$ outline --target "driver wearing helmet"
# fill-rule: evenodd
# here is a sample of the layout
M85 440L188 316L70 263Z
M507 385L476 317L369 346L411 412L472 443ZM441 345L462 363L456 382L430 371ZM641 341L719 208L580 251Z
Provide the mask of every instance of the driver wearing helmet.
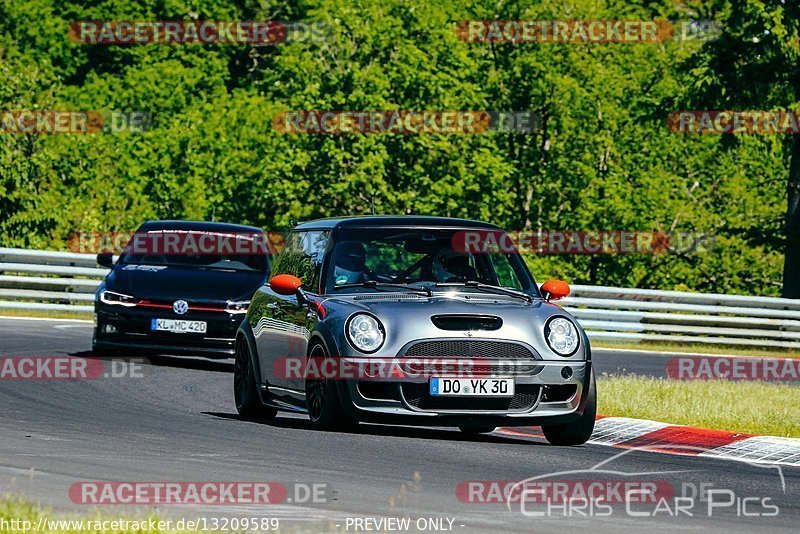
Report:
M451 249L443 249L434 256L431 267L432 273L436 281L445 283L462 282L473 280L477 278L475 269L470 264L470 255L457 252Z
M355 242L343 242L335 249L334 264L334 281L337 286L345 284L362 283L368 279L366 265L365 266L366 254L365 248L361 243Z

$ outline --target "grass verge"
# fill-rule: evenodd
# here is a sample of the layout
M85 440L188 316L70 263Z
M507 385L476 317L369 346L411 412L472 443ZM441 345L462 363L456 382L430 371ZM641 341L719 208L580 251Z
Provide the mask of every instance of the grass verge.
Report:
M80 514L74 513L65 515L56 513L49 509L41 507L17 496L5 496L0 499L0 533L19 533L38 532L38 534L166 534L178 533L178 530L168 529L166 523L159 525L158 522L164 520L153 516L139 519L106 516L98 513ZM115 520L119 523L112 524Z
M31 310L0 309L0 317L29 317L38 318L61 319L69 319L92 320L93 315L91 312L85 313L80 312L60 311Z
M650 377L604 375L598 379L598 413L608 416L639 418L699 427L753 434L800 438L800 427L797 423L797 408L800 404L800 388L795 385L750 381L735 382L722 380L704 381L673 381Z
M700 353L718 355L762 357L800 358L800 350L794 349L746 347L732 346L722 346L698 343L688 344L682 344L670 342L646 341L634 343L603 341L596 341L591 344L593 349L626 349L648 351L646 350L685 353Z

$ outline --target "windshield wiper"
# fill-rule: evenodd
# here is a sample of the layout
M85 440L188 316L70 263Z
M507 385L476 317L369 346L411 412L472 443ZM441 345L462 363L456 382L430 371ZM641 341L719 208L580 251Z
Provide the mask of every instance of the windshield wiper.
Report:
M336 286L332 289L336 290L348 288L360 287L373 289L386 288L391 288L404 289L426 295L427 296L432 296L432 292L429 288L421 287L416 287L406 284L383 282L370 280L362 283L353 283Z
M474 281L468 281L464 282L439 282L434 285L437 287L465 287L472 288L492 293L507 295L523 299L529 302L533 302L533 297L523 292L499 286L492 285Z

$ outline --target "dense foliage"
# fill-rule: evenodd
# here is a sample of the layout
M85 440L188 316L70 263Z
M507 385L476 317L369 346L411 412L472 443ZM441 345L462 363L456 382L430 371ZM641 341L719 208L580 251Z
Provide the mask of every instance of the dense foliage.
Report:
M678 135L667 129L666 115L677 109L797 109L797 16L779 0L658 0L489 1L481 0L312 0L284 2L245 0L0 0L0 110L137 110L152 114L152 128L140 133L73 135L0 134L0 246L64 248L70 232L133 230L146 218L187 218L242 222L270 229L288 228L290 221L345 214L412 213L486 219L510 229L577 230L628 230L705 233L715 238L699 251L653 255L548 255L528 257L538 278L557 277L580 283L777 295L781 292L791 146L788 136ZM543 120L535 134L497 133L477 135L285 135L273 129L272 117L281 110L534 110ZM219 45L83 45L68 40L67 25L76 20L193 20L313 20L328 23L331 33L324 42L297 42L273 46ZM714 19L722 23L723 37L717 42L601 43L471 43L460 40L455 29L463 19L540 19ZM759 50L757 36L768 35Z

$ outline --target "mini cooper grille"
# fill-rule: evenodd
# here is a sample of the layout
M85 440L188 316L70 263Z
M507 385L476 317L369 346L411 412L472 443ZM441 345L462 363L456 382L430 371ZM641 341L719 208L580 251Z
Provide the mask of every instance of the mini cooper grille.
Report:
M517 384L515 393L512 397L494 398L433 397L428 394L429 384L406 383L402 385L402 391L405 401L411 406L420 410L483 411L526 411L534 407L538 399L541 386L532 384Z
M521 344L510 342L475 340L433 340L418 342L407 348L402 356L424 358L475 358L498 359L538 359L531 350Z

